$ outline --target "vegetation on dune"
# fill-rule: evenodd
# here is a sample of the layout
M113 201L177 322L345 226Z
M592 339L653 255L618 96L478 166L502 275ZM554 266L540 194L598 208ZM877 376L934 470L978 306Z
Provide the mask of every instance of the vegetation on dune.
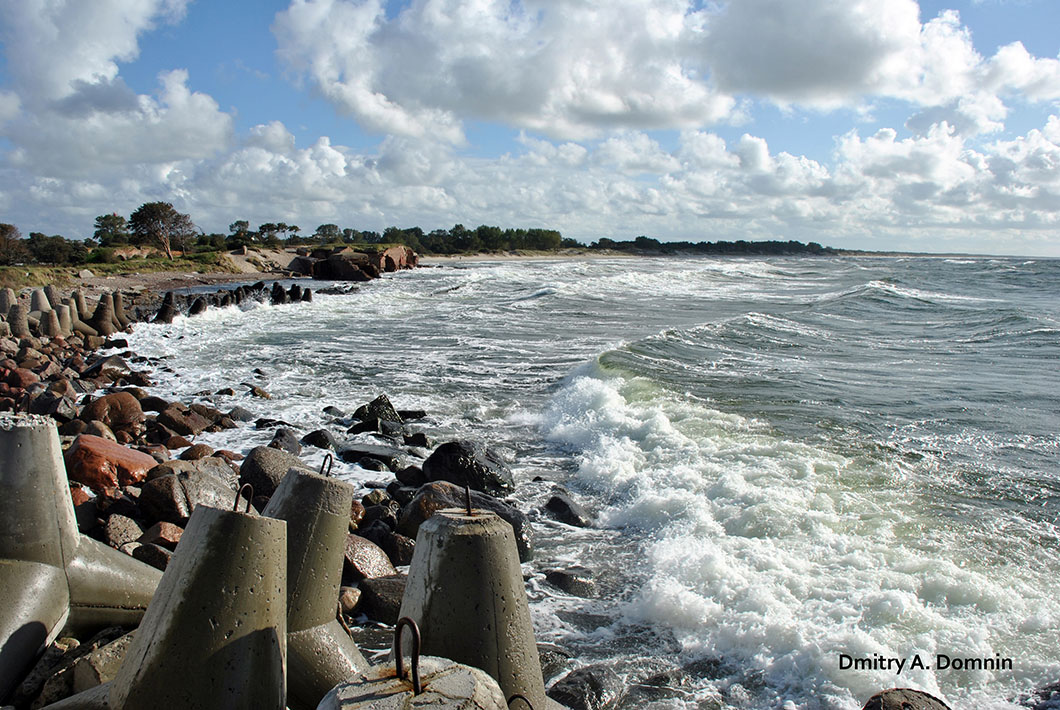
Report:
M97 274L167 271L234 271L223 252L248 248L323 247L346 246L373 253L395 245L406 245L422 255L449 255L488 253L551 254L560 250L583 249L598 251L642 254L755 255L816 255L841 253L813 242L769 241L662 242L644 235L625 242L603 237L588 245L562 236L558 230L538 228L507 228L485 225L470 229L461 225L425 232L419 227L387 227L383 232L365 231L330 223L319 225L314 232L303 234L298 226L282 222L264 223L252 230L248 220L237 220L229 226L229 234L206 233L197 228L189 215L178 212L169 202L144 203L127 218L116 213L97 216L92 237L81 241L32 231L25 239L15 225L0 223L0 286L28 286L69 281L77 270L87 265Z

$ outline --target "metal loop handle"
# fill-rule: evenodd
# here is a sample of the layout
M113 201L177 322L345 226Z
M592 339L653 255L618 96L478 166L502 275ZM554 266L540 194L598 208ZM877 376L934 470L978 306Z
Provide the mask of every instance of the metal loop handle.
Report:
M233 506L232 510L237 512L240 499L244 497L244 491L249 491L245 497L246 501L246 508L244 512L250 514L251 504L254 494L254 490L251 484L245 483L238 491Z
M512 702L517 699L521 700L530 710L534 710L532 703L522 694L517 693L509 697L506 704L510 707Z
M419 672L419 663L421 647L421 638L419 629L415 621L408 617L401 617L395 626L394 649L396 664L397 677L405 679L404 666L401 645L401 633L406 625L411 629L413 636L413 646L410 664L414 695L422 694Z
M327 477L330 477L331 472L333 464L333 458L331 454L327 453L323 460L320 468L319 475Z

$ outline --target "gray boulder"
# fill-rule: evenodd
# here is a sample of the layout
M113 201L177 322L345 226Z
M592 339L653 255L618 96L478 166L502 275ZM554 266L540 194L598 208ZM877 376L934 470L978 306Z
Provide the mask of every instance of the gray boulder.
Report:
M239 485L251 484L256 495L269 497L273 494L280 483L290 469L294 468L315 473L296 456L286 451L261 445L251 450L240 466Z
M460 486L469 485L472 489L492 495L504 495L515 489L512 473L503 459L489 448L477 442L459 440L440 445L423 463L422 470L428 481L448 481Z

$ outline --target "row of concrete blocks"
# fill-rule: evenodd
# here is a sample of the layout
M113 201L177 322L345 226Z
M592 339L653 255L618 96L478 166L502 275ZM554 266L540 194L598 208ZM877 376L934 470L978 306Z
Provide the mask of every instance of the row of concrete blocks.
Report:
M336 619L338 590L353 487L333 479L291 470L261 515L203 507L196 509L164 575L77 532L54 424L44 416L0 414L0 548L0 698L8 696L37 653L63 629L80 630L115 624L141 623L115 680L50 706L53 710L261 708L323 709L393 707L394 695L414 692L406 680L396 679L393 664L371 667ZM557 705L546 697L512 527L493 514L452 510L437 514L421 527L401 611L423 629L419 675L424 689L417 705L502 709L517 695L539 709Z
M65 337L75 334L86 336L108 336L127 328L131 321L126 314L124 300L120 292L106 292L101 295L98 303L91 316L87 316L89 308L81 290L74 290L69 297L63 299L54 285L31 292L29 307L23 304L10 288L0 289L0 323L6 323L1 334L22 337L34 336Z

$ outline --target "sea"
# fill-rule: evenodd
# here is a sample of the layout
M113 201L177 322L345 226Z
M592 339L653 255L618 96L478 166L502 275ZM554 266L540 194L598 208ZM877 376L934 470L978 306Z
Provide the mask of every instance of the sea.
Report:
M316 295L311 303L218 308L198 317L135 326L130 347L154 360L155 394L227 408L238 405L307 430L344 431L323 408L349 411L385 392L399 409L423 409L429 419L409 425L439 442L462 438L484 442L509 461L518 485L513 498L533 519L536 553L523 569L537 638L572 652L571 667L603 663L636 690L625 707L858 710L872 694L893 686L922 689L961 709L1032 707L1034 691L1060 681L1060 261L1043 258L860 257L632 258L451 261ZM553 520L541 509L559 485L590 512L594 526L580 529ZM587 598L565 593L545 581L548 570L586 568L596 587ZM203 440L243 452L269 441L273 432L249 427ZM360 486L383 475L337 460L332 472ZM324 451L308 448L303 457L313 467L324 464ZM265 388L271 400L246 395L249 383ZM235 396L208 394L229 386Z

